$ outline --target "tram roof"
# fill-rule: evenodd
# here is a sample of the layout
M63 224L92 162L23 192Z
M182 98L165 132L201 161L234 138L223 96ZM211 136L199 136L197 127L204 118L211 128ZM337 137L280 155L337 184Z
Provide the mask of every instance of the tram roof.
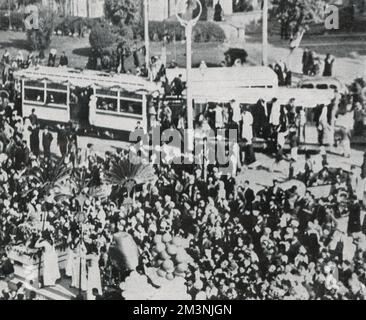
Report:
M252 66L244 66L242 67L229 67L207 68L202 69L200 68L193 68L191 71L191 79L193 86L202 87L239 88L243 88L249 86L267 86L278 87L278 79L276 74L270 67ZM167 69L167 76L170 81L182 74L183 81L186 81L186 69L176 68L174 69Z
M87 70L82 70L70 68L58 68L41 66L39 67L33 67L26 69L19 70L14 72L15 78L31 80L48 81L61 84L70 83L71 85L84 88L85 87L95 86L105 88L120 88L126 91L132 92L151 93L161 90L160 86L143 78L134 75L109 73L101 71Z

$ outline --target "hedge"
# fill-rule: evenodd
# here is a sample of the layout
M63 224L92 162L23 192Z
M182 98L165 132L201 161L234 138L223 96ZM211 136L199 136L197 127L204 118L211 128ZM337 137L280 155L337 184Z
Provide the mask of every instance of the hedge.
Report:
M19 12L11 12L11 25L13 29L18 30L25 30L24 21L25 15ZM8 11L0 11L0 29L3 30L8 30L9 28L9 15Z
M174 38L178 41L185 39L185 34L184 29L178 21L150 21L149 26L149 32L150 40L159 41L163 40L164 32L172 41ZM193 30L193 40L196 42L223 42L225 39L225 33L221 27L217 24L213 22L199 21Z
M55 27L55 28L56 33L63 35L68 35L71 33L72 35L76 33L81 34L83 30L83 29L87 28L88 29L93 29L96 25L101 23L103 21L99 18L91 18L71 17L67 17L60 20Z

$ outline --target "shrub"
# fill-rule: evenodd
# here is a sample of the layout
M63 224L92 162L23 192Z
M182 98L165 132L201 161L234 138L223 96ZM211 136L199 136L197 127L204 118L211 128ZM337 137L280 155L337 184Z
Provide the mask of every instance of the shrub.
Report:
M163 40L164 34L165 32L171 40L175 38L178 42L185 38L185 32L183 28L178 21L151 21L149 24L149 35L151 40L159 41ZM225 34L223 30L220 26L213 22L199 21L193 30L193 41L198 42L207 42L211 41L218 42L223 42L225 39Z
M217 24L213 22L209 22L199 21L193 30L194 37L194 41L197 42L223 42L225 39L225 33L223 29Z
M243 65L244 62L245 64L248 57L248 53L243 49L237 48L231 48L224 53L227 66L230 67L232 67L238 59L240 60Z
M116 37L111 28L111 27L104 23L100 23L95 25L92 29L89 37L89 41L92 48L98 49L98 50L106 48L110 46L116 41Z

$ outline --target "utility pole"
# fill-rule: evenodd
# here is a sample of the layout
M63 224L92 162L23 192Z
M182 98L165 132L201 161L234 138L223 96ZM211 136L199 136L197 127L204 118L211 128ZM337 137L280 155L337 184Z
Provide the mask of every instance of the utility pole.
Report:
M263 0L262 7L262 18L263 24L262 37L262 65L267 67L268 63L268 0Z
M145 47L146 53L145 58L146 68L151 69L149 68L150 62L150 48L149 29L149 0L144 0L144 29Z
M8 4L9 16L9 30L12 30L11 15L11 0L8 0Z
M194 123L193 106L192 83L191 75L192 63L192 34L194 25L197 23L202 13L202 6L201 2L197 0L192 1L179 0L181 1L176 4L177 8L184 8L184 10L179 12L177 9L176 15L177 19L185 29L186 41L186 94L187 116L188 142L188 151L193 151L194 147ZM193 17L193 13L192 9L195 2L198 7L199 11L197 17ZM184 20L185 14L188 18L188 20Z
M194 125L193 108L192 85L191 79L192 59L192 34L193 24L189 22L186 26L185 30L186 32L186 94L187 114L187 118L189 137L189 150L193 150L193 139L194 139L193 135Z

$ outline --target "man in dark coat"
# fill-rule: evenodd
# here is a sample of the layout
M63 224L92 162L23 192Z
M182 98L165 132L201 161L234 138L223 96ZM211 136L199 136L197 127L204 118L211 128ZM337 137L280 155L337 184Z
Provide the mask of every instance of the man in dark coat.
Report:
M176 96L180 97L181 96L184 89L182 78L182 76L180 73L179 77L174 78L173 83L172 81L171 87Z
M62 66L63 68L63 66L67 67L69 62L68 59L68 58L65 53L66 52L63 52L60 58L60 66Z
M365 151L364 156L363 163L361 167L361 177L362 179L366 179L366 153Z
M220 3L220 1L218 1L214 8L214 21L218 22L222 21L222 11L223 11L222 7Z
M303 69L302 70L304 75L308 75L309 73L309 67L310 57L310 53L307 47L304 51L303 55L302 60Z
M323 76L326 77L331 77L333 73L333 67L335 60L336 59L332 58L330 54L327 54L326 58L324 62L324 69Z
M348 228L347 230L349 235L353 235L352 234L361 232L361 206L356 196L352 197L353 203L350 204L349 209L349 213Z
M253 116L253 128L254 136L257 137L263 137L264 135L264 130L267 125L268 127L268 123L267 108L264 100L260 99L254 107L252 112Z
M39 145L40 145L39 133L40 129L39 126L33 126L31 131L30 138L30 144L31 152L37 157L38 157L40 153L40 149Z
M53 137L51 133L49 131L47 126L45 129L42 137L42 141L44 153L45 158L50 159L51 155L51 144L53 140Z
M23 141L22 145L20 145L16 146L15 153L14 152L15 169L18 170L22 168L22 165L28 163L30 151L27 145L27 141Z
M58 132L57 141L60 151L62 157L65 157L67 152L68 138L67 133L64 126L61 126Z
M30 114L29 119L32 125L37 125L38 123L38 118L36 114L35 113L35 109L32 109L31 116Z
M252 211L253 207L253 203L255 199L255 195L254 191L250 188L250 183L249 181L245 181L244 185L244 189L243 193L245 200L245 210L247 210Z

